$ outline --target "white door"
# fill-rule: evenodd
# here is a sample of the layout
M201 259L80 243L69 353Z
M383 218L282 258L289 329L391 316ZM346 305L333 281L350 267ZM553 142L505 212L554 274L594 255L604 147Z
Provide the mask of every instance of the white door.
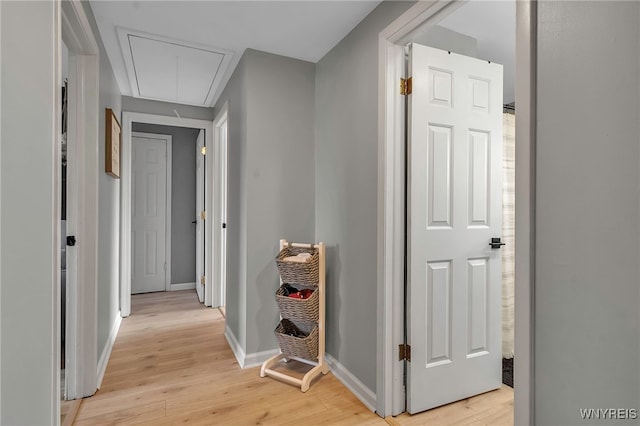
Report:
M219 252L220 260L220 281L221 285L220 294L220 306L225 306L226 302L226 257L227 249L226 251L227 237L226 233L227 223L227 166L228 162L227 147L228 143L227 138L227 119L220 126L220 168L219 179L221 198L221 212L222 225Z
M132 133L132 140L132 254L132 273L131 290L132 294L159 291L165 291L166 285L166 245L167 213L166 209L167 191L167 140L160 135L156 137L151 134Z
M407 405L409 413L415 413L501 387L501 251L490 246L491 237L501 237L502 181L502 66L484 61L419 45L412 44L409 67L413 88L409 97L408 224L409 228L408 257L409 278L408 289L408 337L411 348L411 361L407 363L408 372Z
M204 284L202 280L204 273L205 238L204 225L201 214L204 209L204 199L205 195L204 190L205 160L204 149L205 145L204 138L204 130L200 130L197 141L196 164L196 212L195 210L196 220L196 288L199 300L203 303L204 297Z

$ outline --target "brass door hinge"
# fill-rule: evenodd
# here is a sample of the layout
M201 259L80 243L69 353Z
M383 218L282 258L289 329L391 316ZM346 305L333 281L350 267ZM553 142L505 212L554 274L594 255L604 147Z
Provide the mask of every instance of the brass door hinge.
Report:
M206 211L201 211L201 218L202 220L206 220Z
M406 78L408 79L401 78L400 87L401 96L402 95L408 95L412 93L412 77Z
M206 156L206 146L202 146L204 147L201 147L201 154L204 156Z
M410 362L411 360L411 345L401 344L399 346L399 361L401 361L406 360Z
M200 284L203 285L205 285L206 280L205 276L201 276L200 280Z

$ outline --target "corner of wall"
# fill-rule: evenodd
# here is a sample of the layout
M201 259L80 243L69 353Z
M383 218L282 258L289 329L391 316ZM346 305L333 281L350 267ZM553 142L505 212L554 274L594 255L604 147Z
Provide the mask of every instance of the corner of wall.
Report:
M376 410L376 394L364 384L343 365L332 356L328 352L325 356L328 363L334 376L358 398L370 411L375 412Z
M278 349L256 352L247 354L244 349L244 346L240 343L231 329L226 325L224 335L241 369L260 366L265 361L279 353Z

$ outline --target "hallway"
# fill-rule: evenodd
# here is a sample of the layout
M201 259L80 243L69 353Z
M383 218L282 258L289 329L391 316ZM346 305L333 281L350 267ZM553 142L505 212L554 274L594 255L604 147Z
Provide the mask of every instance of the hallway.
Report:
M164 425L183 423L209 425L314 425L318 424L371 425L386 425L385 421L370 411L330 373L318 379L305 394L294 387L268 378L260 379L258 368L240 369L224 337L224 318L218 310L205 308L199 303L195 291L185 291L153 293L132 296L132 315L122 321L101 388L94 396L83 400L75 420L74 425L135 424ZM386 420L392 425L497 424L513 424L513 389L504 386L499 390L455 403L415 416L404 415Z
M304 394L294 387L268 378L260 379L258 368L240 369L224 337L224 319L218 310L204 308L198 301L195 291L186 291L151 293L132 296L132 315L123 319L100 390L93 397L83 400L74 425L137 424L160 425L181 423L234 425L255 424L315 424L322 422L329 424L386 424L383 419L371 412L354 397L331 373L321 378Z

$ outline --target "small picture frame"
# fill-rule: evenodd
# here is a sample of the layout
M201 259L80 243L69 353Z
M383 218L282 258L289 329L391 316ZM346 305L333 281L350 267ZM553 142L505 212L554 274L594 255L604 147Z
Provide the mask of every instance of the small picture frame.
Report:
M106 136L105 143L106 147L105 164L105 169L106 173L117 179L120 178L120 159L121 137L121 127L112 109L106 107L105 126Z

